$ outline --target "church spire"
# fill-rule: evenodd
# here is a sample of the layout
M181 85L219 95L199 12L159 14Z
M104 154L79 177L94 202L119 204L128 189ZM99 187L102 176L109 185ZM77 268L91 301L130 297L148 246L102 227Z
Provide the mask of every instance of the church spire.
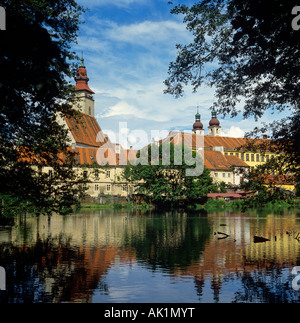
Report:
M87 73L86 66L85 68L83 55L82 53L81 63L78 69L77 74L75 78L76 84L75 89L78 91L86 91L91 94L94 94L94 92L90 89L88 84L89 80Z
M87 71L84 62L83 53L81 59L81 62L78 68L77 74L75 78L76 83L75 88L75 93L77 98L77 102L74 107L76 109L83 113L84 113L90 116L94 117L94 100L93 96L94 92L90 89L89 84L88 86L89 79L87 75Z
M197 112L195 116L195 123L193 125L193 132L197 134L203 134L204 130L203 129L203 125L201 121L201 116L199 112L199 106L197 106Z
M81 60L81 65L79 66L84 68L85 67L84 64L83 51L82 52L82 56L80 60Z
M217 118L217 113L213 106L212 113L212 117L209 123L209 135L212 136L220 136L221 134L221 129L220 122Z

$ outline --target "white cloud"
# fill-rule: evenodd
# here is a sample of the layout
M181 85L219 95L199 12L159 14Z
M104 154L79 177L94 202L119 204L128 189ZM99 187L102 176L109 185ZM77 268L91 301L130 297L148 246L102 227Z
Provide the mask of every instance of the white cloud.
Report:
M143 118L147 117L140 111L142 110L137 109L135 106L131 105L124 101L121 101L119 102L113 106L109 107L109 111L101 115L102 118L109 117L119 116L124 115L122 116L126 115L128 116L133 115L138 118Z
M138 23L127 25L116 25L108 31L108 37L112 40L124 42L129 43L136 45L140 45L148 47L154 43L163 42L168 46L175 35L178 42L181 38L187 38L189 34L182 23L174 21L167 20L165 21L145 21Z
M99 7L106 6L114 6L122 8L128 7L132 4L136 3L139 4L144 3L147 1L145 0L77 0L77 1L79 4L89 8Z
M129 129L143 129L150 133L152 129L169 129L179 127L186 129L191 129L195 119L196 108L199 104L201 117L206 133L211 114L210 108L215 98L213 88L203 87L195 94L187 89L183 98L177 99L169 95L163 94L164 86L163 82L168 76L168 64L176 58L176 43L190 43L192 35L185 28L179 17L165 14L161 15L148 14L147 10L151 6L149 1L133 0L80 0L80 3L88 7L99 6L88 13L86 24L82 25L78 44L75 48L79 55L83 49L91 87L96 93L95 112L101 127L118 131L118 121L128 122ZM220 119L224 135L234 137L243 137L245 132L251 130L256 124L253 120L243 121L239 118L232 119L228 116L224 121ZM145 15L134 16L134 9L130 14L130 20L123 19L130 11L122 8L131 5L137 6L143 2ZM98 14L96 9L100 12L107 10L108 15ZM108 8L99 8L106 4ZM132 137L132 144L136 144ZM115 17L112 12L117 12ZM117 6L122 10L116 10ZM141 10L141 6L137 12Z
M244 131L240 128L236 126L231 126L230 128L225 130L224 132L223 130L223 135L227 137L232 137L243 138L245 134L245 131Z

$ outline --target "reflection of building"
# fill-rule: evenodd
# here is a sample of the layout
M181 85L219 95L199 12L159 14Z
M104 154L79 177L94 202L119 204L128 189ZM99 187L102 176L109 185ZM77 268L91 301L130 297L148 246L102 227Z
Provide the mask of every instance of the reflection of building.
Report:
M283 222L281 217L277 217L271 214L260 220L249 217L242 217L238 214L232 213L229 210L226 217L221 217L218 213L208 215L212 222L214 234L211 238L205 245L204 252L200 260L190 264L184 271L177 269L176 276L193 276L196 290L200 299L204 298L205 284L209 279L214 301L218 301L221 293L225 277L240 277L248 275L248 273L255 272L286 268L291 268L297 265L299 257L299 243L294 237L294 233L299 227L296 216L288 215ZM253 243L254 234L269 238L270 241L263 243ZM222 234L217 233L222 232L228 234L228 238L224 239Z
M55 302L68 301L91 302L93 290L101 288L107 289L105 278L111 268L123 268L129 264L142 264L145 271L148 264L153 264L157 272L169 273L171 277L185 278L192 277L199 297L204 297L203 293L209 289L215 301L221 300L222 291L224 283L229 277L240 277L252 272L286 268L296 266L299 258L299 243L294 237L293 231L300 231L296 215L289 215L284 218L268 215L261 218L250 214L244 216L229 211L223 216L217 213L209 214L206 223L211 234L203 241L203 245L191 245L189 252L197 254L197 248L202 249L198 257L186 263L186 246L195 241L193 238L206 234L201 228L193 226L194 231L187 225L188 217L183 216L176 219L166 216L158 227L157 218L153 220L154 225L149 227L149 218L132 216L128 213L115 213L111 210L104 211L92 211L66 217L55 215L51 216L30 217L19 222L17 226L0 231L0 246L4 248L3 255L9 247L12 259L14 253L20 256L22 252L26 254L26 259L34 259L33 263L46 290ZM266 243L253 243L253 235L265 236L271 240ZM179 266L174 251L181 249L184 266ZM171 252L170 258L175 262L169 263L157 257L168 257ZM217 232L227 233L229 237L224 239L223 235ZM155 239L145 241L149 235ZM162 262L165 266L159 267ZM168 222L170 226L164 226ZM198 223L203 224L202 220Z

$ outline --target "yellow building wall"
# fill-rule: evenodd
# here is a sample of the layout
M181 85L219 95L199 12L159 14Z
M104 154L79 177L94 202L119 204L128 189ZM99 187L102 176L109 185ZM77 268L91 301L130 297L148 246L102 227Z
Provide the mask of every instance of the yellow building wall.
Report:
M242 160L249 165L251 170L252 170L256 167L262 165L268 161L272 158L276 157L276 154L272 153L264 152L265 153L257 152L246 151L244 152L236 152L238 151L231 149L229 149L224 152L224 155L235 155L237 156ZM280 187L286 190L295 191L295 185L285 185L281 184L275 186Z
M232 171L223 171L213 170L209 172L215 183L216 182L225 182L226 184L230 184L234 185L233 180L234 175Z
M272 158L276 156L275 155L274 153L264 153L247 151L243 152L236 152L238 151L231 149L233 150L226 150L224 153L224 155L235 155L239 157L240 159L246 163L251 167L255 167L263 164Z
M92 167L77 167L75 170L78 176L85 176L89 182L86 184L87 188L86 194L93 197L97 197L99 195L109 195L126 197L131 194L133 190L132 185L124 180L122 175L123 175L124 168L120 167L90 168ZM53 172L53 169L49 167L44 167L42 170L43 173L49 173Z

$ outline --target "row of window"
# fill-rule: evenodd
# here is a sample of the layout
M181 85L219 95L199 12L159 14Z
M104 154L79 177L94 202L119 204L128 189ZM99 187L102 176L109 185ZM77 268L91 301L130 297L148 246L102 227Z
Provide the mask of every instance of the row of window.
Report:
M231 155L231 156L235 155L241 159L243 161L248 161L255 162L253 161L260 162L268 162L270 159L270 155L251 154L247 154L243 153L239 154L240 153L227 153L226 151L225 155Z
M225 178L226 178L226 173L222 173L222 177ZM231 178L231 173L227 173L227 177L230 178ZM219 176L219 175L220 174L216 173L214 174L217 179Z
M128 185L124 184L123 186L122 184L122 192L128 192ZM107 184L106 187L106 191L109 192L110 192L112 187L111 188L111 184ZM99 191L100 188L99 184L95 184L95 191Z
M99 179L99 171L97 168L95 171L94 169L94 173L95 179ZM110 178L111 176L111 171L106 171L106 178ZM87 178L88 176L88 171L84 171L83 174L84 178ZM53 175L53 171L51 170L50 169L48 173L51 178Z
M94 172L95 179L99 179L99 170L97 169L95 169ZM106 171L106 178L110 178L111 176L111 171ZM83 174L83 175L86 179L88 175L88 171L84 171Z

